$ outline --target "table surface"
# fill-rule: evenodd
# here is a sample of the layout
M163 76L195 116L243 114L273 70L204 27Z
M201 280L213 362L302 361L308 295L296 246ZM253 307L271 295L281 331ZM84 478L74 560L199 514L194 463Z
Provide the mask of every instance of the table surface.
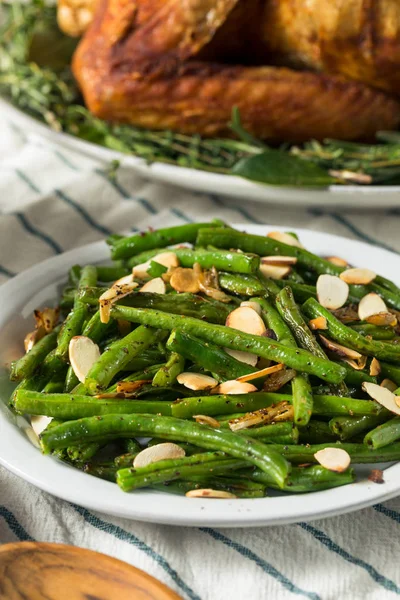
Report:
M400 546L400 499L341 517L280 527L237 530L204 528L181 528L140 523L110 517L55 499L0 467L0 543L28 540L66 543L99 551L126 561L164 582L184 598L194 600L290 599L296 596L319 600L390 599L400 595L400 572L398 566ZM118 171L117 181L110 180L105 166L87 158L49 144L39 137L0 119L0 284L21 271L53 255L102 238L107 234L129 228L158 227L218 217L230 222L265 223L308 228L362 240L400 253L400 208L387 211L347 211L292 209L212 197L146 181L128 170Z

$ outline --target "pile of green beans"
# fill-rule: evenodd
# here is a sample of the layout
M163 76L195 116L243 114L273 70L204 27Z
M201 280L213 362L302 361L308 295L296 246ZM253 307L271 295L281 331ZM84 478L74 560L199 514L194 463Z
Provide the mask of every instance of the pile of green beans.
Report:
M345 269L304 249L269 237L239 232L217 220L137 233L129 237L113 235L107 240L111 251L111 264L72 266L59 303L63 319L24 355L12 363L9 377L18 383L10 399L10 409L23 416L45 415L53 419L39 437L42 451L91 475L117 483L125 493L144 487L180 494L205 488L241 498L259 498L267 495L269 487L285 493L314 492L352 483L357 479L352 467L337 473L317 464L316 453L325 448L341 448L348 452L352 464L400 461L400 418L369 397L362 389L365 382L380 384L387 378L400 396L400 361L399 328L355 321L345 324L319 303L315 284L322 273L338 276ZM400 309L400 290L396 284L378 275L370 285L351 285L347 302L356 305L370 291L379 294L390 309ZM144 265L147 275L132 292L113 301L108 322L101 311L100 296L119 279L130 275L136 265ZM258 313L265 326L265 335L258 335L230 327L228 316L246 300ZM174 251L179 266L197 275L198 291L176 292L173 282L173 270L157 262L158 254ZM71 339L82 335L99 346L100 355L87 369L84 378L70 357ZM270 279L261 272L262 256L294 256L297 264L284 279ZM181 458L167 457L138 467L135 460L142 451L170 441L181 447ZM356 368L321 345L320 334L367 357L364 368ZM141 291L142 284L159 276L165 281L165 294ZM309 320L324 317L327 327L317 333L309 326ZM369 370L372 358L379 361L379 374ZM211 378L208 387L195 386L206 377ZM271 374L264 370L278 363L282 364ZM230 381L232 392L221 386ZM185 388L184 380L193 379Z

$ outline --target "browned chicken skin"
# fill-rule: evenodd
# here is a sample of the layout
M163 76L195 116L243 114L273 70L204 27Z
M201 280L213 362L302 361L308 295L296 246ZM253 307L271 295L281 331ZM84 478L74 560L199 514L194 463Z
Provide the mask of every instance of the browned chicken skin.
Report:
M265 38L267 16L270 8L268 0L101 0L93 23L80 43L73 62L74 73L82 89L89 109L101 118L157 129L170 129L207 135L225 135L229 133L228 124L233 106L239 107L244 126L259 137L276 141L301 141L311 138L333 137L346 139L369 138L379 129L392 129L400 123L400 105L396 100L363 84L336 76L310 72L298 72L281 67L247 66L268 63L270 49ZM306 62L307 53L316 53L311 44L305 44L308 50L284 49L297 62ZM284 37L275 36L273 50L278 56L284 43L293 48ZM304 4L305 0L274 2L286 6ZM274 20L284 17L275 12Z

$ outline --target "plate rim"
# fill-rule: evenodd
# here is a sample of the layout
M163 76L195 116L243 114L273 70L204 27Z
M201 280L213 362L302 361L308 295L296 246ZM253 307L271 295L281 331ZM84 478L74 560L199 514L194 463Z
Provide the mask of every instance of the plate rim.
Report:
M385 470L385 483L382 487L367 480L326 491L259 499L226 501L192 499L164 494L164 503L157 502L160 492L140 491L133 494L124 494L112 483L95 478L89 479L87 475L51 457L42 455L5 415L6 409L3 404L0 413L0 463L12 472L52 495L88 508L115 516L147 522L186 526L244 527L279 525L328 517L348 513L397 496L400 492L400 461ZM104 241L97 241L74 249L46 260L19 274L0 287L0 328L4 326L10 316L18 314L19 307L6 306L5 300L22 289L27 288L21 302L25 302L31 293L37 291L41 278L49 285L61 279L54 276L62 269L64 274L69 265L80 262L92 261L95 256L98 262L109 258L108 247ZM323 242L334 248L346 245L350 248L358 247L359 251L375 251L384 265L387 260L400 261L400 257L390 251L336 235L299 228L290 228L298 233L303 239L312 237L316 246ZM234 227L257 233L265 233L271 225L259 225L239 224ZM282 226L272 226L277 230L288 230ZM298 501L304 497L306 502ZM12 449L9 441L13 440Z

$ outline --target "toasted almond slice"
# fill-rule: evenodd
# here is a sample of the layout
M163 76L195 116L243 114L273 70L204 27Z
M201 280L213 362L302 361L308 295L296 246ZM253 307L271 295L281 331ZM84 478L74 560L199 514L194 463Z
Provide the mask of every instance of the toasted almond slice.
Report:
M54 328L58 322L59 314L59 308L49 308L47 307L42 310L38 310L38 309L34 311L34 316L36 323L36 327L39 328L43 327L46 333L50 333Z
M46 416L42 415L34 415L30 417L30 419L31 425L33 430L38 437L39 437L41 433L45 430L53 418L51 417Z
M181 372L177 377L177 382L189 389L197 391L201 390L210 389L217 385L217 380L209 376L202 374L190 372Z
M149 275L148 270L150 266L150 260L143 263L142 263L133 267L132 272L133 277L137 279L143 280L150 279L151 276Z
M127 283L118 284L116 283L102 294L99 299L99 305L100 319L102 323L108 323L112 306L112 304L126 296L130 294L134 289L138 287L138 282L131 281Z
M100 351L98 345L94 343L91 339L85 336L74 336L69 343L69 357L70 363L75 374L80 382L83 383L89 371L93 365L100 357Z
M197 423L209 426L215 428L221 427L219 421L210 416L206 415L193 415L193 420L194 418Z
M327 309L334 310L342 307L347 301L349 293L349 288L347 283L346 283L338 277L324 274L319 276L316 285L317 296L320 304Z
M132 283L134 279L133 274L129 274L119 279L114 282L112 287L117 286L121 286L128 285Z
M127 381L122 381L117 383L117 394L129 394L136 391L148 383L151 383L152 379L148 380L142 379L144 380L138 380L129 382Z
M370 365L370 375L372 376L376 376L380 374L381 370L381 366L379 362L376 358L373 358Z
M391 392L395 392L398 388L397 384L391 380L387 378L386 378L381 382L380 386L385 388L391 391Z
M292 421L294 414L293 407L288 402L284 401L268 407L248 413L239 418L229 421L229 426L232 431L237 431L255 426L255 425L268 424L273 422L286 421Z
M339 277L348 284L359 285L366 285L372 282L377 276L375 272L369 269L365 268L351 268L342 272Z
M271 256L266 256L261 258L261 263L266 265L277 266L291 266L297 264L297 257L291 256L285 256L273 255Z
M282 232L278 231L272 231L267 234L267 237L269 237L287 245L301 248L305 247L293 236L287 233Z
M254 367L256 366L258 361L258 357L254 354L236 350L225 348L226 353L228 354L237 360L244 363Z
M348 266L348 262L345 260L339 257L335 256L329 256L331 257L326 257L326 260L337 266L342 267L346 267Z
M143 285L139 292L155 293L160 294L165 294L166 292L166 286L162 278L160 276L149 281Z
M203 498L226 499L235 499L238 497L230 492L219 490L215 490L208 488L204 488L202 489L196 489L188 491L185 495L189 498L198 498L205 499Z
M289 274L291 270L291 266L285 266L273 265L261 263L260 268L261 273L266 277L277 280L281 280L282 279Z
M135 469L145 467L153 463L164 460L182 458L185 456L185 450L178 445L170 442L162 443L147 448L138 453L134 459L133 466Z
M351 462L351 458L349 454L344 450L340 448L325 448L315 453L314 456L318 463L328 470L341 473L347 470Z
M32 427L25 427L23 430L30 441L37 449L41 448L38 436L37 436Z
M327 348L333 352L344 358L347 358L355 360L361 359L362 355L358 352L335 342L331 340L320 334L319 337L320 339Z
M257 391L257 388L253 385L249 383L241 382L237 380L231 380L224 382L217 387L217 392L221 394L245 394Z
M350 365L353 369L358 370L363 370L365 367L367 363L367 356L361 356L360 358L355 360L348 358L343 358L343 361Z
M225 325L229 327L243 332L261 336L266 334L266 327L261 317L254 309L247 306L240 306L229 314L226 320Z
M185 268L179 267L174 270L170 279L170 284L172 288L179 292L183 292L198 293L200 290L199 280L194 270L190 268Z
M29 352L38 341L43 338L46 334L45 328L44 327L40 327L29 333L25 336L24 343L24 347L26 352Z
M250 374L238 377L235 381L242 382L247 382L260 377L264 377L280 371L285 368L285 364L279 363L265 368Z
M327 321L325 317L321 316L311 320L308 322L310 329L315 330L324 330L328 329Z
M179 260L176 254L172 251L169 251L158 254L154 257L151 260L160 264L168 268L179 267Z
M377 293L371 292L362 298L358 306L358 313L359 319L363 321L374 315L384 312L388 312L387 306L383 300Z
M376 384L368 382L362 382L362 389L374 400L383 406L391 412L400 415L400 408L397 403L400 399L400 397L393 394L390 390L385 387L380 386Z
M244 301L239 305L242 307L247 307L251 308L257 312L257 314L261 316L262 311L261 307L259 303L254 301Z
M381 327L396 327L398 322L396 315L390 312L383 312L376 314L366 318L365 321L368 323Z

